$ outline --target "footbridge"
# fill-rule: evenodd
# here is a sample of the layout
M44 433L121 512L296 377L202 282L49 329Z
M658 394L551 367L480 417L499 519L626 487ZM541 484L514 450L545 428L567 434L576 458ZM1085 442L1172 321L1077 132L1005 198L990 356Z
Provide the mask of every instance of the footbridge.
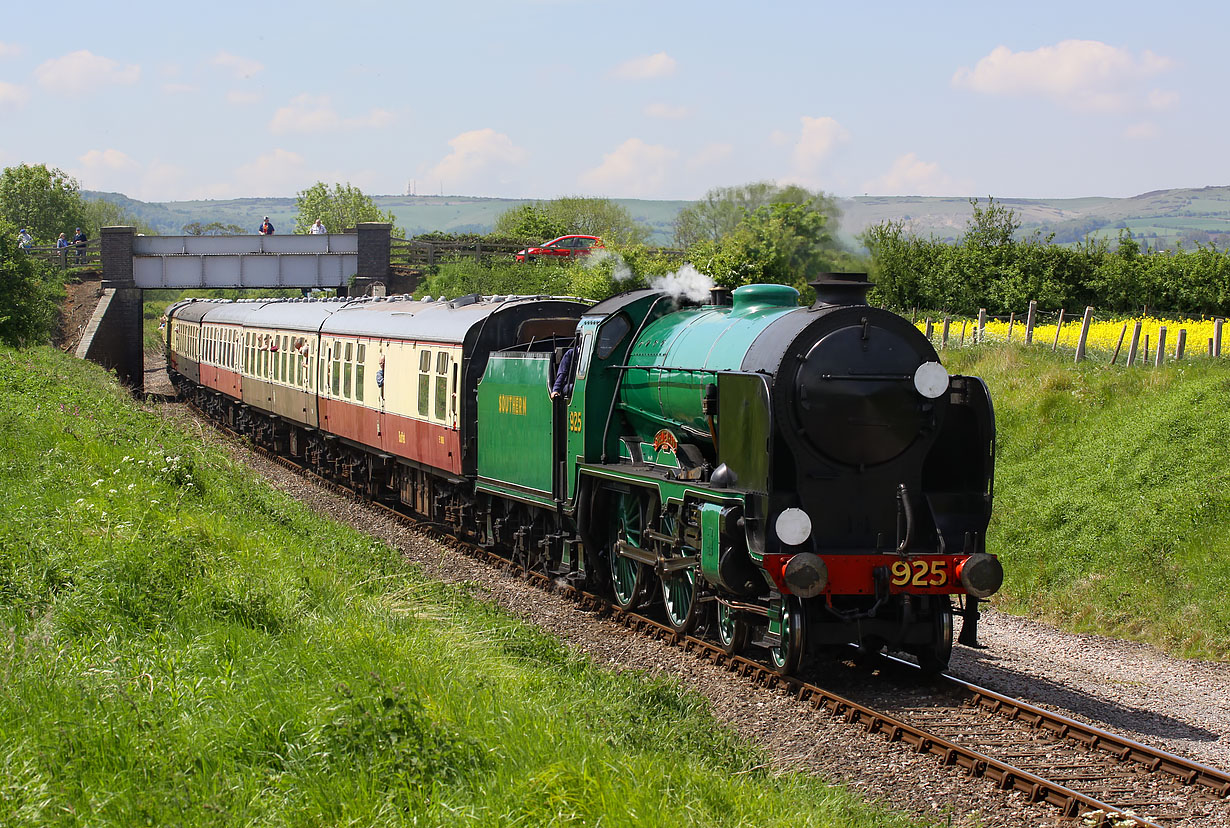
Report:
M359 223L354 232L337 234L264 236L137 236L132 227L104 227L101 232L102 298L76 354L116 370L121 380L139 392L144 389L143 316L143 292L147 289L205 289L216 288L266 290L284 288L337 290L338 295L384 294L395 275L390 270L391 225L387 223ZM399 285L395 293L413 288Z

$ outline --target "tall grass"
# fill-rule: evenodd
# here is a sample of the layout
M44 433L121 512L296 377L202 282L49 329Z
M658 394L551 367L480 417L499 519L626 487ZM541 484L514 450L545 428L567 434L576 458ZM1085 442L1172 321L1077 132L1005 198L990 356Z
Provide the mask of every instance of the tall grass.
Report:
M82 825L658 825L906 825L906 818L870 810L851 795L807 777L763 770L764 756L715 722L704 701L666 680L606 671L459 587L431 583L389 547L322 519L131 402L99 369L46 349L0 352L0 733L0 824L11 826Z
M1225 447L1230 430L1230 365L1204 358L1168 364L1159 369L1088 362L1076 366L1045 348L990 344L945 353L950 370L984 377L994 400L999 430L994 515L988 538L992 550L1004 557L1007 581L996 603L1008 610L1045 618L1076 630L1113 634L1152 642L1183 656L1230 659L1230 497L1230 470Z

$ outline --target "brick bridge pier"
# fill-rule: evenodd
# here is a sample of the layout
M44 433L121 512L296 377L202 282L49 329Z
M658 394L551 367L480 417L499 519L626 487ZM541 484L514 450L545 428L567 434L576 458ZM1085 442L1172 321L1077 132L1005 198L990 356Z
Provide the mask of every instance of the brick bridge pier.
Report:
M383 294L390 282L390 223L360 223L354 232L339 234L264 236L136 236L132 227L103 227L101 232L102 296L78 348L77 355L115 370L119 378L137 394L144 392L143 290L159 288L235 288L256 290L282 288L333 288L341 295Z

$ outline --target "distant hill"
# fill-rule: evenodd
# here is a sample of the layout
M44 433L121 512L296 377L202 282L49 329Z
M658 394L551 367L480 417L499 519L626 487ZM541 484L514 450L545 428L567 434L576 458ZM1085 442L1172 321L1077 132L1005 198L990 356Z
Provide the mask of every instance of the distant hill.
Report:
M1022 223L1021 233L1053 234L1056 243L1073 243L1091 235L1115 238L1123 227L1155 247L1170 247L1179 242L1191 247L1197 242L1230 245L1230 185L1200 188L1155 191L1128 198L1027 199L997 198L998 202L1015 210ZM294 198L255 198L142 203L121 194L86 191L83 196L114 201L163 234L179 234L185 224L219 222L249 228L254 234L263 217L268 215L280 232L292 229L296 212ZM838 235L849 247L857 248L856 238L865 228L886 220L902 220L917 234L948 239L959 238L972 211L968 199L953 197L863 197L838 199L842 214ZM398 225L410 236L433 231L456 232L488 232L501 212L532 200L452 196L373 196L377 206L395 215ZM680 209L692 202L621 199L616 201L652 230L651 242L664 245L672 243L674 219Z

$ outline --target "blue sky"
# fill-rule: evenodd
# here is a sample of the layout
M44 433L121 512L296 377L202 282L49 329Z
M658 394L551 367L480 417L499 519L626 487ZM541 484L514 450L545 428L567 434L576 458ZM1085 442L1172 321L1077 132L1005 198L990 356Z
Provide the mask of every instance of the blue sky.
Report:
M1227 4L1100 2L1031 3L621 2L271 2L180 4L165 2L108 5L69 2L8 13L0 38L0 165L43 162L74 174L84 189L116 191L145 200L293 195L318 180L354 183L369 194L417 193L546 198L569 194L649 198L696 198L712 187L765 179L799 183L841 196L869 194L1028 197L1127 196L1157 189L1229 184Z

